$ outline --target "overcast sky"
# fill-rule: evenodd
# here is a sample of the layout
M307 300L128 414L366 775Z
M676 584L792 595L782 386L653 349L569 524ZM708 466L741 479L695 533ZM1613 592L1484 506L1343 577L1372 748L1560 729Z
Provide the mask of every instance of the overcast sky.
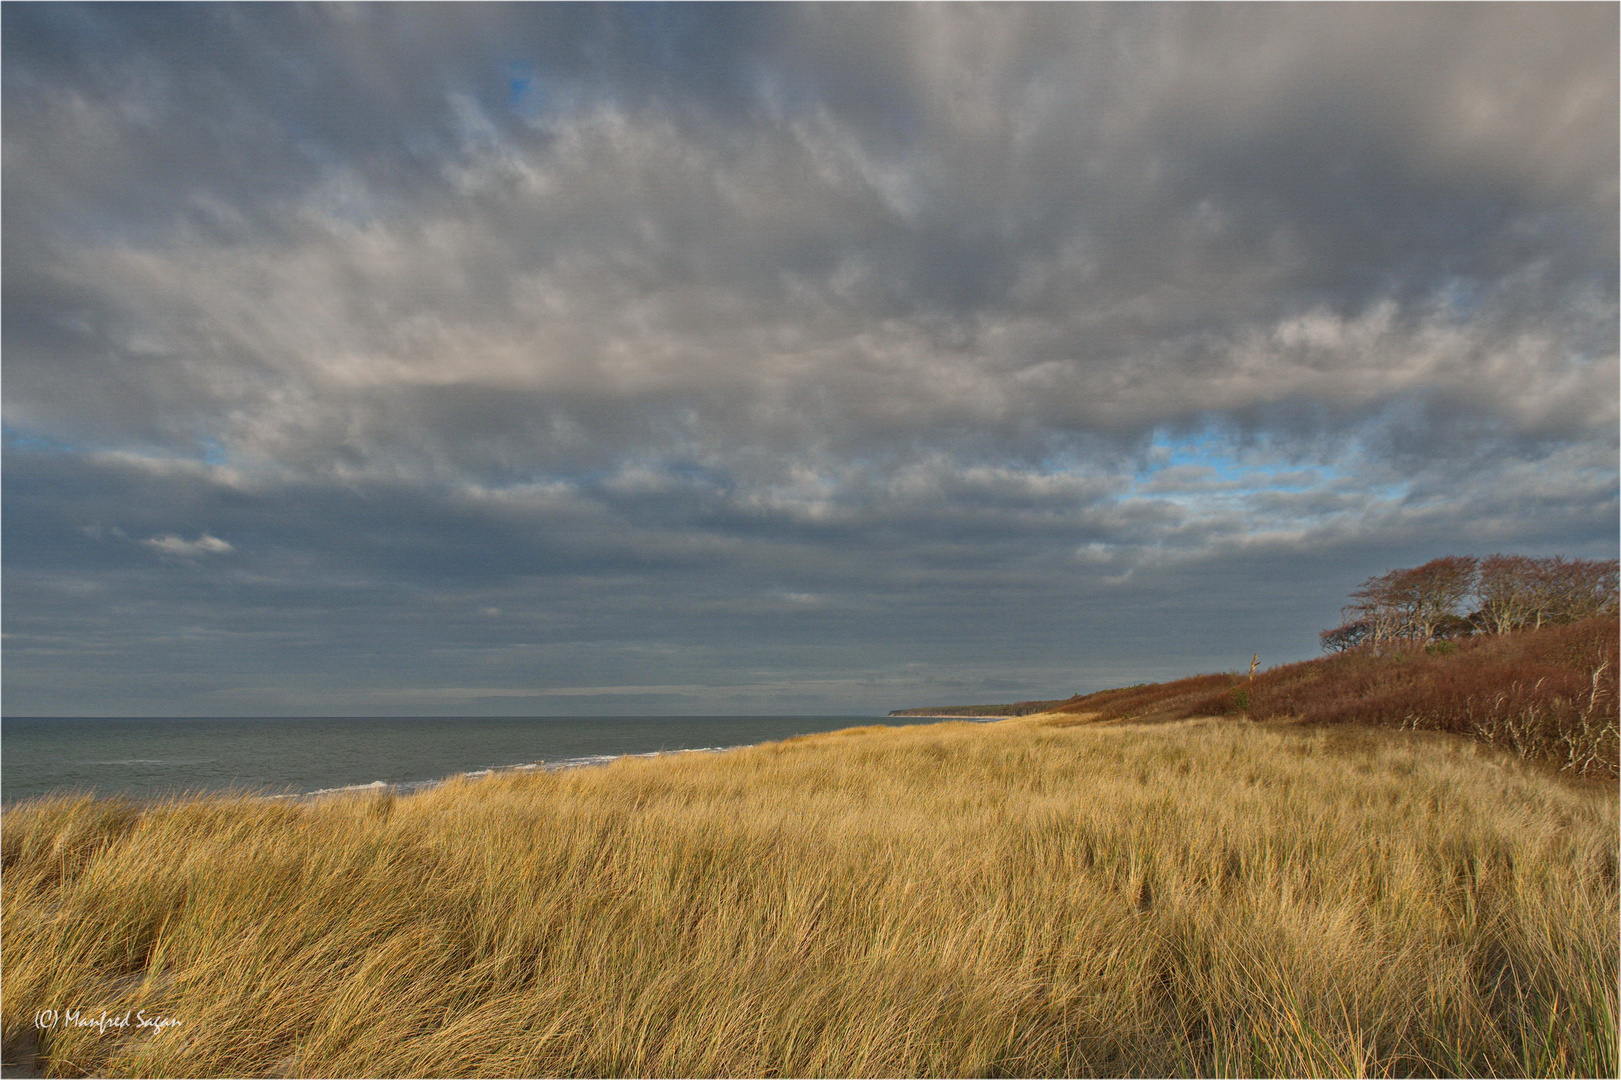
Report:
M1442 554L1617 555L1617 5L1030 6L7 5L3 7L4 705L7 715L870 713L914 705L1006 701L1305 658L1360 580Z

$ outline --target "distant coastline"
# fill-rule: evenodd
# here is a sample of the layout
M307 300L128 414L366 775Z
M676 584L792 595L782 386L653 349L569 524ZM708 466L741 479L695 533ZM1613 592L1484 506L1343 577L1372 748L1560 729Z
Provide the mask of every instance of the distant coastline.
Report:
M988 721L1013 718L1007 715L993 714L895 711L887 714L892 717L911 719L948 719Z
M1009 704L944 706L932 706L893 710L888 713L888 717L954 719L976 718L981 719L997 719L1024 716L1051 711L1078 700L1079 694L1068 698L1060 699L1022 701Z

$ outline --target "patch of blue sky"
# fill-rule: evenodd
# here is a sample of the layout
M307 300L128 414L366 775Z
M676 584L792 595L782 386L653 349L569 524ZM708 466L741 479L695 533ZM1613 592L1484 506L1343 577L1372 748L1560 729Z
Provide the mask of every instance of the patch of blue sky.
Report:
M526 62L516 61L507 65L506 82L506 105L508 109L526 120L533 120L549 110L552 97L534 67Z
M561 484L580 492L598 492L611 490L614 484L624 478L626 471L623 465L609 468L534 471L521 469L493 470L485 477L484 486L496 490ZM729 490L735 486L736 479L727 472L687 461L646 462L640 469L644 475L662 475L683 481L688 485L697 485Z
M1464 317L1474 314L1480 303L1480 291L1476 283L1467 279L1454 276L1447 281L1440 291L1438 297L1439 301L1452 316Z
M36 453L86 456L115 450L128 457L173 461L189 456L177 447L142 445L118 447L67 441L30 431L11 424L0 424L0 436L6 449ZM225 444L216 439L204 437L193 440L192 459L212 467L231 465L232 458L229 450Z
M22 429L8 423L0 423L0 438L6 448L43 453L82 454L92 452L95 448L79 444L67 442Z
M496 88L501 97L498 102L489 91L481 91L477 96L481 108L492 117L503 111L516 117L529 127L544 130L552 123L565 122L599 103L613 104L614 96L611 86L592 85L588 90L580 81L552 77L529 60L511 61L505 68L504 81Z
M1298 462L1277 459L1264 436L1241 448L1235 444L1234 439L1213 425L1191 434L1174 434L1164 428L1154 433L1145 464L1137 470L1134 479L1138 485L1147 484L1166 469L1191 467L1201 471L1200 484L1221 484L1226 495L1241 495L1269 491L1306 491L1339 481L1345 474L1330 462L1316 462L1304 467Z
M670 461L664 463L662 467L664 471L688 481L722 489L730 489L735 486L735 478L726 471L686 461Z
M510 108L521 112L532 105L532 100L529 95L534 79L528 75L510 74L508 78L508 104Z
M230 459L229 453L226 447L217 440L210 438L201 438L196 441L200 460L211 466L219 466L228 464Z
M1365 489L1368 493L1377 498L1392 502L1398 502L1406 500L1412 494L1412 484L1407 482L1374 485Z

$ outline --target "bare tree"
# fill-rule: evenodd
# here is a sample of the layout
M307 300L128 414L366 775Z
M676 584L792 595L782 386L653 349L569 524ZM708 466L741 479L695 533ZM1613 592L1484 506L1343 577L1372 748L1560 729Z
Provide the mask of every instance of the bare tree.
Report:
M1416 568L1394 570L1382 575L1370 578L1351 594L1353 602L1344 609L1348 623L1361 622L1369 625L1368 639L1374 643L1400 639L1432 640L1439 627L1457 617L1458 604L1474 590L1477 559L1466 556L1449 556L1436 559Z
M1377 646L1403 636L1406 622L1400 603L1400 575L1405 572L1398 570L1367 579L1360 587L1351 593L1351 603L1342 608L1342 615L1346 621L1346 627L1359 626L1363 628L1357 643Z
M1458 606L1474 592L1478 560L1471 556L1448 556L1435 559L1412 570L1403 572L1404 599L1413 636L1428 641L1435 638L1439 629L1458 617Z
M1539 606L1539 594L1536 585L1537 561L1526 557L1495 554L1481 561L1477 589L1480 617L1487 631L1500 635L1523 625L1533 617Z
M1594 592L1603 597L1593 615L1614 613L1621 609L1621 558L1608 560L1596 560L1598 566L1595 570Z
M1567 560L1557 556L1550 559L1539 560L1534 578L1537 584L1539 604L1536 616L1536 626L1546 622L1569 622L1593 616L1613 605L1616 591L1617 560Z
M1324 652L1342 652L1357 648L1370 641L1371 627L1366 621L1352 621L1334 629L1325 630L1320 633L1320 644Z
M1465 636L1478 630L1499 634L1526 627L1574 621L1618 609L1619 560L1569 560L1559 556L1541 559L1498 554L1479 560L1470 556L1443 556L1415 568L1396 569L1367 579L1351 595L1351 603L1342 609L1345 624L1319 634L1324 651L1342 651L1368 646L1376 649L1395 641L1424 641ZM1459 607L1473 595L1479 607L1470 615L1461 614Z
M1482 561L1477 589L1481 616L1490 632L1501 633L1523 627L1539 628L1548 623L1564 623L1589 617L1616 608L1617 560L1568 560L1560 556L1538 559L1516 556L1494 555Z

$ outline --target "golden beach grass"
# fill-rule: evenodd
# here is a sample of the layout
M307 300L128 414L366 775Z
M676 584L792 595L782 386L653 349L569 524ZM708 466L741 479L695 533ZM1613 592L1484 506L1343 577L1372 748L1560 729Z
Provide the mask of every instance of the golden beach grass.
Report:
M1199 721L1157 726L1051 726L1040 717L997 723L861 729L718 754L620 761L606 767L451 782L409 797L358 795L295 803L211 797L149 806L98 799L45 799L8 808L3 827L3 1025L9 1060L32 1054L48 1073L109 1075L746 1075L1616 1075L1618 794L1612 785L1570 783L1449 736ZM167 1031L34 1026L38 1010L175 1017Z

